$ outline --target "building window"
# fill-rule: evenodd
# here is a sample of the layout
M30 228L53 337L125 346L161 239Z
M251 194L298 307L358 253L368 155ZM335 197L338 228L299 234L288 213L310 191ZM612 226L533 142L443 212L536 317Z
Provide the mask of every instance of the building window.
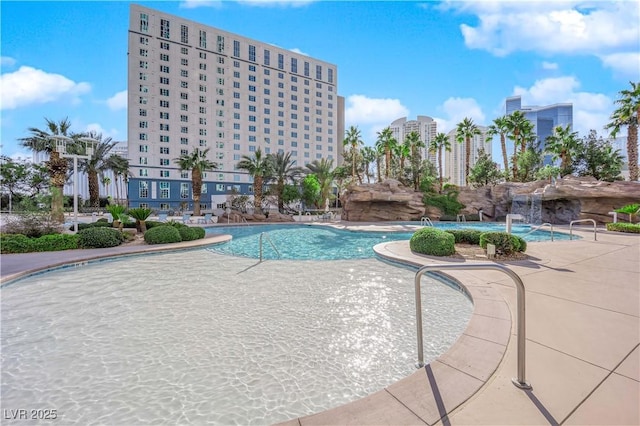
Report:
M160 65L160 72L167 73L171 72L170 71L169 66L164 65Z
M146 133L140 133L139 136L139 140L148 140L148 137Z
M169 55L167 54L161 53L160 56L160 60L163 61L168 62L169 60Z
M160 138L160 142L170 143L169 142L169 136L165 135L161 135Z
M168 155L169 153L169 147L160 147L160 154L164 154Z
M147 177L148 175L148 169L144 168L141 168L139 171L139 176L143 177Z
M233 45L233 56L236 57L240 57L240 42L236 40L234 40Z
M180 198L185 199L189 197L189 184L184 182L180 184Z
M188 27L185 25L181 25L181 42L185 44L188 44Z
M170 44L166 42L161 42L160 44L160 48L163 50L170 50Z
M284 69L284 55L282 54L278 54L278 68L280 69Z
M199 44L201 48L206 48L207 46L206 36L206 32L201 30L199 32ZM203 52L202 53L201 51L200 56L202 59ZM206 54L204 54L205 56L206 59Z
M249 45L249 61L254 62L256 61L256 47L253 45Z
M220 53L224 53L224 36L218 35L217 38L217 52Z
M160 165L163 166L169 166L169 159L160 159Z
M329 83L333 83L333 69L329 68L328 69L327 71L328 75L328 81Z
M189 175L188 177L188 171L181 171L180 173L180 177L183 179L188 179ZM186 155L187 155L187 153L183 154Z
M148 198L148 182L146 181L140 181L139 184L139 198Z
M143 13L141 13L140 16L140 32L147 33L148 31L148 15Z
M169 39L170 37L170 24L168 20L162 19L161 18L160 33L160 37L162 38Z
M139 67L143 69L148 69L148 62L146 61L140 61L139 63Z
M181 138L180 139L180 143L186 145L188 145L188 138L184 137L183 137Z
M310 66L309 62L304 61L304 75L308 77L309 77L310 71ZM308 81L304 81L306 82L304 83L308 85Z
M163 131L169 131L169 124L160 123L160 130Z
M170 198L170 183L168 182L159 182L159 189L160 195L159 193L159 198L167 199ZM161 177L168 177L168 171L161 171ZM163 176L163 172L167 172L167 176Z
M295 58L291 58L291 72L293 73L297 73L297 59Z
M139 157L139 164L142 165L146 165L148 164L148 160L147 157Z
M139 152L143 153L147 153L148 151L148 145L140 145L139 148Z

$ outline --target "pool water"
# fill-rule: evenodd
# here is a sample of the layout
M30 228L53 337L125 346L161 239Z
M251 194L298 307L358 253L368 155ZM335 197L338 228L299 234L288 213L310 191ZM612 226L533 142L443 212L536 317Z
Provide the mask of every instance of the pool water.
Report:
M327 261L266 261L222 255L206 250L139 256L35 275L1 288L1 402L4 409L56 409L59 424L164 424L267 425L331 408L371 394L412 373L416 359L414 271L371 259ZM461 335L471 315L472 303L461 291L424 276L423 285L425 360L430 361L447 350ZM5 420L3 424L32 424Z
M349 259L360 259L376 257L373 248L376 244L390 241L409 240L415 231L406 232L358 231L342 230L327 226L292 225L228 226L212 227L207 229L208 233L229 234L233 237L231 241L212 247L211 251L237 256L259 258L260 246L260 233L266 233L263 237L263 259L326 260ZM467 224L445 223L435 225L441 229L479 229L489 231L505 231L505 224L483 224L477 223ZM550 232L542 230L529 234L531 227L527 225L517 225L512 228L513 234L521 236L527 241L543 241L550 240ZM568 235L554 232L554 239L568 239ZM390 224L417 225L415 221Z

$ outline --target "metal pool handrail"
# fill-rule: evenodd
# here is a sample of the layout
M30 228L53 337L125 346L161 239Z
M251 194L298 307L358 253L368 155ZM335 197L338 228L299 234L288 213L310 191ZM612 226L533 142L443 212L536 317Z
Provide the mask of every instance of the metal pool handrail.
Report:
M542 223L542 224L532 229L526 234L523 235L523 237L528 235L538 230L544 226L549 226L550 228L551 237L551 241L554 241L553 232L553 225L550 223Z
M597 228L596 221L593 219L580 219L582 220L577 220L571 221L569 226L570 236L570 240L572 240L572 227L574 223L583 222L589 221L593 223L594 237L594 241L597 241Z
M424 215L421 219L421 226L429 226L433 227L434 226L433 223L429 217L425 216Z
M267 233L263 232L260 234L259 243L259 259L261 263L263 259L263 236L266 236L267 241L268 241L279 257L281 257L281 255L277 248L276 248L274 244Z
M531 389L531 385L525 380L525 346L526 338L525 315L525 287L520 277L512 270L502 265L491 263L480 263L476 264L436 264L423 266L416 272L415 281L416 321L417 331L418 359L417 368L421 368L425 365L424 361L423 346L422 319L421 294L421 286L420 279L423 274L430 271L457 270L482 270L487 269L500 271L508 275L515 282L517 293L517 378L512 378L512 383L517 387L521 389Z

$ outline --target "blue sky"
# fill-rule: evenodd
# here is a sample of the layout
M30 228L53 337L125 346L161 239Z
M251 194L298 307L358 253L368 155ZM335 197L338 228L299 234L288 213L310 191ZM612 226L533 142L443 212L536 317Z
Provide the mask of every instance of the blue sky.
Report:
M640 1L539 1L535 2L473 1L434 2L396 1L216 1L193 0L136 3L313 56L338 65L338 93L346 98L346 126L358 125L366 145L374 144L376 132L402 116L428 115L437 119L439 131L447 132L466 116L485 126L504 113L504 97L521 94L525 105L543 105L564 102L574 103L574 128L583 136L592 128L603 134L619 90L629 88L629 81L640 81ZM119 141L126 141L127 38L129 2L63 2L1 1L1 148L3 155L30 157L30 153L18 145L17 138L28 136L27 127L44 128L45 117L56 120L69 117L74 131L96 130Z

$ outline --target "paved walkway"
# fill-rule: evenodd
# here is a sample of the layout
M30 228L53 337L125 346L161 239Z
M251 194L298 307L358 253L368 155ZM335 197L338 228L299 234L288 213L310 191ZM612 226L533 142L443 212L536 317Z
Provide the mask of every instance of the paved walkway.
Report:
M530 243L527 252L530 260L504 263L523 279L526 289L527 329L526 352L526 378L534 388L530 391L519 390L510 381L516 376L515 291L512 280L498 271L447 272L468 289L474 300L474 313L466 331L449 351L424 368L379 392L347 405L286 422L291 425L340 424L519 425L525 424L608 425L640 425L640 235L600 232L595 242L591 231L576 231L583 239L548 243ZM79 250L65 252L4 255L0 257L0 274L3 282L35 270L108 256L120 256L142 251L188 249L221 241L221 237L212 237L205 240L168 246L128 246L109 249ZM417 265L448 262L442 258L431 258L412 254L406 242L393 242L376 246L379 255L398 261Z

